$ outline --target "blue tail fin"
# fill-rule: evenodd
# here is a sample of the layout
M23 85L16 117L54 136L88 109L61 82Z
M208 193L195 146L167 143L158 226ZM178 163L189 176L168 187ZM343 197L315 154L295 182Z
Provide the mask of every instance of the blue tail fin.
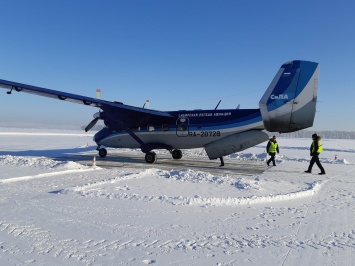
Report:
M310 127L313 125L316 109L318 84L319 64L314 62L296 60L289 62L283 64L260 101L259 105L265 129L271 132L278 132L282 133L291 132Z

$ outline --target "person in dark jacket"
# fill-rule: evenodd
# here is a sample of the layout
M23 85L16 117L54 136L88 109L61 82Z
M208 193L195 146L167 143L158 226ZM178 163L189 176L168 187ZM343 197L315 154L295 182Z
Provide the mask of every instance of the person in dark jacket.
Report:
M319 155L323 150L322 142L321 141L321 137L316 134L313 134L312 137L313 142L312 143L310 149L310 154L312 157L312 158L309 165L308 170L304 171L307 173L311 173L313 165L314 165L315 162L321 171L320 173L320 175L324 175L325 173L325 171L322 165L319 160Z
M224 156L219 157L221 162L220 167L223 167L224 166L224 162L223 157Z
M273 136L269 141L266 148L267 153L272 157L267 161L267 165L269 166L270 162L273 162L273 166L276 166L275 159L276 152L279 153L279 149L278 144L276 140L276 136Z

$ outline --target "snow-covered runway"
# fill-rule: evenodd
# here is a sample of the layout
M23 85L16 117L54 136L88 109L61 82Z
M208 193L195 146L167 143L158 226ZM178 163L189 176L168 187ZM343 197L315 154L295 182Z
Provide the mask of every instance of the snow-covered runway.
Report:
M0 133L0 265L7 265L232 265L354 265L355 235L354 209L355 141L345 140L323 140L325 150L320 159L328 175L319 177L316 165L312 174L303 173L309 162L309 139L279 139L281 152L277 159L277 166L267 168L265 162L264 144L226 158L226 168L218 168L218 161L207 161L202 150L184 151L184 163L173 161L164 153L159 154L160 162L151 166L140 162L144 160L142 154L129 150L111 151L113 155L105 162L98 158L97 163L105 167L91 167L91 157L96 154L90 135L75 132L21 131L2 129ZM237 169L250 169L245 172ZM338 159L333 159L336 152Z

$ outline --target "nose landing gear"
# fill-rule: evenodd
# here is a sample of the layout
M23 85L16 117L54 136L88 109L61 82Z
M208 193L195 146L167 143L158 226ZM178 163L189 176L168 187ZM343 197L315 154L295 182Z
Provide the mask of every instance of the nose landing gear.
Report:
M96 150L98 150L99 155L101 158L105 158L107 155L107 150L104 148L100 148L100 146L98 146Z

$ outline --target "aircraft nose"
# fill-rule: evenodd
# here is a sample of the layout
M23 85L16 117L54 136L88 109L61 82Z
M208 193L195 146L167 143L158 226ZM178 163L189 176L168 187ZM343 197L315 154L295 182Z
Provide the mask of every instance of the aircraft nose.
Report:
M101 141L111 134L112 133L110 129L106 128L103 128L103 129L99 131L94 135L93 139L95 143L99 145Z

